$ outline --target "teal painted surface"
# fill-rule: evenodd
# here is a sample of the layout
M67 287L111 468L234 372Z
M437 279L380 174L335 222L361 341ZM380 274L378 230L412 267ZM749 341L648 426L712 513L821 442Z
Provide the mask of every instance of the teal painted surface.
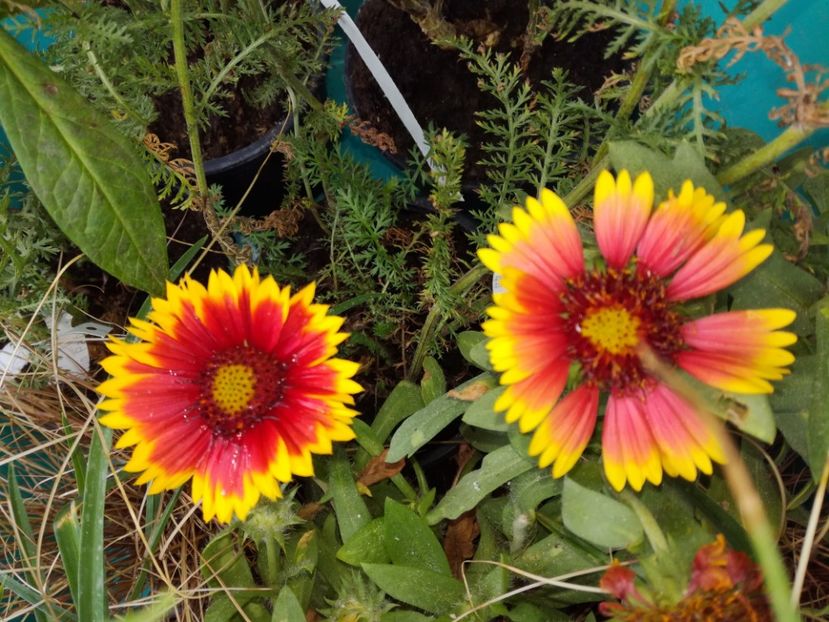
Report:
M364 143L345 128L341 147L351 152L358 161L366 163L370 166L372 173L376 178L386 180L401 175L400 170L386 159L378 149ZM339 43L331 54L330 63L326 76L327 97L340 103L347 102L345 91L345 54L348 42L346 37L338 28L337 35ZM350 16L355 19L362 0L339 0Z
M785 102L776 93L777 89L790 87L792 83L786 82L784 72L760 51L747 54L728 70L730 74L743 76L743 80L737 85L725 86L720 89L720 101L715 106L731 126L747 128L757 133L767 141L772 140L781 132L781 128L768 118L769 111ZM763 34L776 35L786 34L785 42L798 56L802 64L819 64L829 67L829 0L790 0L763 25ZM720 7L720 0L697 0L703 12L719 23L723 20L724 14ZM822 130L811 137L809 144L816 148L829 146L829 130ZM732 7L735 0L726 0L726 6Z

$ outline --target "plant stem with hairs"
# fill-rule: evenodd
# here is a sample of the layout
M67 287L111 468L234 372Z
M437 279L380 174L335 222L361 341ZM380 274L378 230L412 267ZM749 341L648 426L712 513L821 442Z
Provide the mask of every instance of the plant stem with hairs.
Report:
M183 109L194 170L196 176L198 193L207 210L208 187L204 167L193 95L190 83L184 33L184 23L182 11L182 0L170 0L170 17L172 28L172 39L175 63L175 70L181 93Z
M773 611L778 622L797 622L801 619L796 607L790 600L792 592L784 563L777 548L777 535L768 520L762 500L737 447L722 422L716 415L716 409L702 396L674 369L663 362L646 346L637 351L644 368L694 407L723 450L725 462L722 468L729 489L739 508L743 523L764 576L766 591Z
M406 0L386 0L390 5L407 13L429 39L440 47L444 47L440 42L454 38L457 34L454 26L442 17L442 0Z

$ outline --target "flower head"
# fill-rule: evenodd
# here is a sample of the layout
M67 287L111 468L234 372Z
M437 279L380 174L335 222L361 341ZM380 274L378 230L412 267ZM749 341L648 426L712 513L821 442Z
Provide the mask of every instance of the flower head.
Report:
M478 252L485 265L500 275L504 291L496 294L484 328L491 361L506 388L494 406L525 432L535 430L529 451L558 478L570 470L581 455L595 429L601 394L608 394L602 433L604 471L611 486L620 491L627 482L638 491L646 480L659 485L663 472L693 481L699 471L712 473L712 461L723 462L722 450L689 403L646 371L639 354L645 348L704 382L722 390L743 393L771 393L770 380L781 379L795 358L784 348L797 340L794 334L778 330L794 321L794 312L784 309L726 312L695 319L683 312L682 303L711 294L741 279L769 256L773 247L761 243L765 232L759 229L744 233L745 217L742 211L727 213L725 205L688 181L653 210L653 181L647 172L633 180L625 170L616 178L604 170L596 183L593 219L596 240L603 260L586 266L580 234L564 202L550 190L542 190L540 200L527 198L526 209L514 208L513 223L500 224L499 235L488 236L489 247ZM578 385L562 397L574 366Z
M232 276L222 270L212 272L206 287L186 276L177 286L168 282L166 299L154 298L148 321L131 319L130 333L140 341L135 343L113 338L107 345L113 354L101 363L111 377L97 388L107 399L100 404L103 425L125 430L116 447L135 446L125 470L141 473L137 483L151 482L150 493L181 486L192 477L193 501L202 501L205 519L229 522L234 514L243 520L262 495L273 500L281 495L279 482L289 482L293 475L313 475L312 453L331 453L332 442L354 438L350 423L355 414L352 395L362 388L351 379L359 365L333 357L347 335L338 331L344 320L326 314L328 307L313 303L313 284L292 295L288 287L280 288L271 277L263 278L241 265Z
M691 579L684 595L676 603L663 602L659 595L651 596L647 589L644 596L634 585L635 573L614 561L600 581L600 587L621 602L604 602L600 604L600 612L618 622L683 622L701 620L712 622L730 622L735 621L770 622L772 618L767 599L763 590L763 578L759 569L749 557L742 553L728 549L723 535L718 535L715 542L701 547L694 558Z

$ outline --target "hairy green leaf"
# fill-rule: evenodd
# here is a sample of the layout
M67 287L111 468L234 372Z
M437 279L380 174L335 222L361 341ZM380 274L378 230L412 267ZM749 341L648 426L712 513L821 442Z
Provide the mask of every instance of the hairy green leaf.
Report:
M452 397L448 394L444 394L431 402L405 420L392 437L386 461L391 463L410 456L428 442L469 407L470 402ZM477 383L484 383L488 386L494 386L495 381L491 374L485 373L474 378L461 385L455 391L455 395L460 393Z
M370 427L380 442L384 442L393 429L410 415L424 407L424 402L419 387L410 381L404 380L397 384L381 407Z
M392 597L402 602L436 614L449 613L462 602L464 595L463 585L452 577L422 569L384 564L362 564L363 569L376 585Z
M305 614L298 600L289 587L285 586L281 590L274 604L271 622L306 622Z
M569 478L565 478L562 496L562 518L565 526L576 535L602 548L619 548L628 547L641 541L644 535L642 525L632 510L623 504L603 494L582 486Z
M60 228L92 261L124 282L155 294L161 294L167 270L166 240L163 220L153 187L136 148L67 83L0 29L0 121L32 189Z
M430 524L434 524L444 519L454 519L475 506L489 494L513 478L533 468L533 461L525 455L517 453L511 445L507 445L489 454L483 459L481 468L467 474L451 489L445 495L438 504L427 516L427 520Z
M817 349L817 363L812 391L812 401L809 413L809 419L807 441L809 466L816 481L820 478L825 464L829 457L829 297L823 299L818 307L816 317Z
M445 575L452 576L447 558L439 541L423 518L401 504L387 497L385 501L384 528L385 547L393 564L422 568Z
M350 565L359 566L363 563L387 563L391 561L384 542L385 535L384 518L376 518L359 529L352 536L337 552L336 558Z
M330 492L333 497L334 509L343 543L347 543L354 534L371 520L371 516L365 503L357 489L352 475L349 463L342 450L338 447L332 460L329 475Z

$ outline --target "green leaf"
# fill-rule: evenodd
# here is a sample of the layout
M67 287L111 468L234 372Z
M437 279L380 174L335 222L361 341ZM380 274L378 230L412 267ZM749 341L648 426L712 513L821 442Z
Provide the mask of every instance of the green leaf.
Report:
M812 334L813 328L811 307L823 295L824 289L820 281L807 272L788 262L776 251L771 257L729 291L733 299L732 310L763 308L786 308L794 310L797 314L797 318L787 330L793 331L802 337Z
M14 578L11 573L5 572L0 572L0 586L4 587L21 599L32 605L36 611L43 606L43 598L40 592L34 589L29 585ZM47 605L49 608L50 621L55 620L76 622L77 618L66 610ZM0 590L0 595L4 595L2 590Z
M534 467L534 463L528 456L517 453L510 444L487 455L483 460L480 469L470 472L445 494L438 504L427 516L428 524L434 524L444 519L455 519L465 512L473 508L488 495L512 479Z
M447 391L445 375L439 363L431 356L425 358L423 365L424 372L421 382L421 393L424 404L428 404L435 399Z
M132 612L122 617L114 618L119 622L162 622L167 619L167 615L179 602L181 598L170 592L162 592L154 596L155 602L145 607L138 611Z
M418 410L422 409L425 405L419 387L410 381L404 380L397 384L381 407L376 417L372 423L371 428L378 440L383 444L395 427Z
M596 560L581 547L576 545L569 539L558 533L552 533L527 548L514 559L514 565L522 570L549 577L554 577L598 565Z
M562 517L565 527L578 536L599 547L615 549L629 547L642 541L644 534L642 525L632 510L622 503L603 494L582 486L568 477L564 482L562 497Z
M386 550L393 564L421 568L445 575L451 576L451 571L447 558L439 541L426 522L411 510L387 496L385 503L384 526L384 540Z
M384 518L376 518L359 529L352 536L337 552L336 557L340 560L350 565L359 566L363 563L387 563L391 561L384 542L385 535Z
M381 615L380 620L382 622L427 622L435 619L434 618L417 612L411 611L398 610L387 612Z
M558 617L559 612L552 610L544 610L533 604L525 602L522 602L513 608L508 614L508 619L514 622L565 622L570 619L566 614L561 614L562 617Z
M306 622L306 616L298 600L289 587L285 586L281 590L274 604L271 622Z
M32 585L38 585L40 581L33 580L34 574L38 559L35 540L29 516L26 510L23 498L21 494L16 473L15 462L10 462L8 468L8 478L9 500L11 506L14 522L19 532L17 540L25 557L24 566L33 569L26 572ZM48 620L41 608L36 608L34 612L38 622Z
M67 83L0 28L0 121L30 186L59 227L91 260L123 282L155 294L162 294L167 269L166 238L161 210L137 146L132 144Z
M464 414L462 419L465 424L492 431L501 432L508 430L510 426L506 423L503 413L494 411L494 405L497 400L505 391L506 387L498 387L489 391L471 405Z
M53 529L72 597L73 602L78 603L78 592L80 561L80 525L76 506L73 500L58 513L53 525Z
M343 543L347 543L358 530L369 523L371 516L363 499L356 487L349 463L342 449L338 447L330 465L329 480L330 492L333 498L333 505Z
M823 299L817 309L816 318L817 362L812 390L812 400L809 416L807 441L808 455L808 462L816 482L820 479L824 466L829 456L829 297Z
M699 483L693 483L675 480L671 483L688 499L692 507L709 521L715 530L722 533L731 547L742 552L751 553L752 547L748 536L743 526L705 491ZM716 481L716 475L711 480Z
M205 615L205 622L226 622L235 618L240 608L243 608L254 599L261 596L262 592L258 591L250 568L243 554L235 545L232 532L225 530L213 538L204 548L201 555L202 559L201 573L208 586L217 590L224 588L231 590L232 600L227 593L217 591L213 595ZM239 588L252 588L247 591Z
M764 509L770 525L776 532L778 537L782 534L781 529L784 525L783 521L785 510L785 500L780 496L784 492L778 484L778 481L774 474L772 465L756 444L747 439L742 441L741 454L742 458L758 492L763 501Z
M742 431L766 443L772 444L776 435L776 427L773 413L767 395L756 395L740 394L725 392L722 399L727 400L729 404L727 412L735 414L728 419Z
M201 552L202 562L201 573L208 585L213 588L228 587L236 588L255 587L255 583L251 571L242 554L237 548L230 531L226 530L214 536Z
M486 347L487 340L485 340L473 345L469 352L469 358L470 362L480 369L487 371L493 371L489 356L489 352Z
M782 380L775 383L775 391L769 397L769 402L773 411L777 427L783 435L790 447L802 457L808 460L808 441L809 413L813 398L814 384L818 367L816 355L799 355L791 369L791 373Z
M391 463L410 456L434 437L469 407L470 402L453 398L448 395L444 394L407 418L392 437L386 460ZM456 391L461 392L466 388L474 384L483 382L491 386L495 386L495 381L491 374L485 373L474 378L459 386Z
M609 144L609 157L615 170L627 169L633 177L645 171L650 173L654 182L656 202L668 197L668 191L672 189L675 193L679 192L684 181L690 179L696 187L702 187L717 200L725 200L727 195L715 178L708 170L702 157L693 146L686 142L680 143L672 158L657 150L645 146L635 141L614 141Z
M375 584L393 598L432 613L440 614L452 612L464 599L464 589L462 584L450 576L417 568L384 564L363 564L362 568Z
M481 331L463 331L458 335L457 340L458 349L463 357L470 363L475 364L475 360L471 359L471 352L473 348L479 344L486 342L487 338Z
M104 524L104 511L108 470L108 456L111 443L111 430L95 426L92 435L92 442L89 450L85 480L80 529L80 551L79 560L77 613L79 620L91 622L103 621L106 617L107 606L105 583L103 532Z
M525 512L536 509L543 501L561 494L563 486L563 478L553 478L548 469L537 469L524 474L513 482L511 489L512 496L515 500L519 510Z

